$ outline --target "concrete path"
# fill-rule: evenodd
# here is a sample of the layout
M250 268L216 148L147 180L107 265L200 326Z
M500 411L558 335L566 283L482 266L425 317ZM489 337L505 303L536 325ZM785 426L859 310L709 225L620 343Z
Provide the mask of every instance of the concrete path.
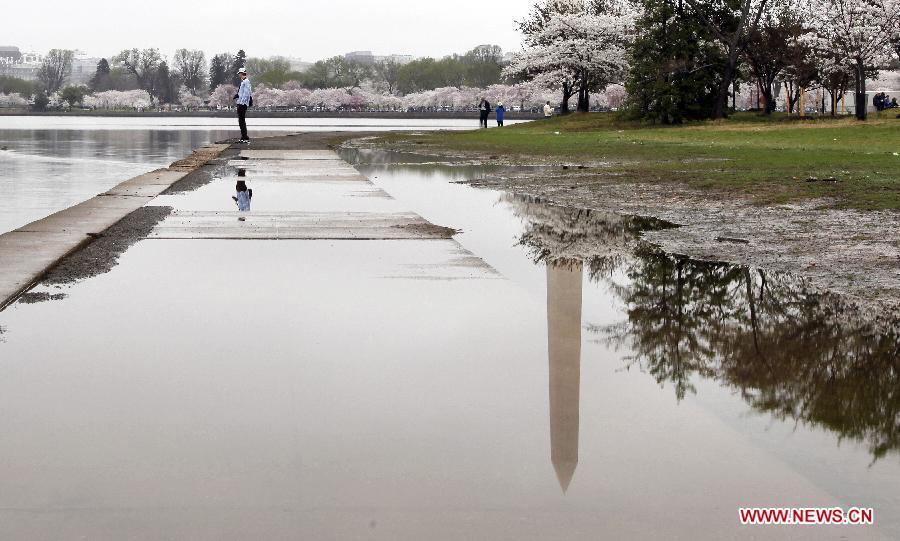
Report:
M449 239L456 231L434 225L404 208L330 149L270 150L244 149L226 164L234 167L237 174L218 180L195 191L175 196L160 196L167 188L230 148L226 143L205 147L169 167L132 178L89 200L0 236L0 310L10 304L64 258L77 251L126 216L147 204L172 206L175 210L149 233L148 239L361 240L420 240ZM255 192L251 213L239 213L229 196L233 189L221 185L234 183L238 179L244 179Z
M51 268L67 255L77 250L127 215L143 206L178 181L219 155L229 145L210 145L197 150L190 156L172 164L169 168L159 169L125 181L105 193L0 236L0 309L4 308L35 283Z
M227 165L237 168L240 176L223 179L199 190L195 196L185 195L159 199L158 204L171 205L177 210L155 227L149 239L296 239L399 240L448 239L456 232L452 229L436 226L398 206L394 200L331 150L243 150L238 159L230 160ZM228 196L232 188L221 185L243 179L254 192L251 212L240 213Z

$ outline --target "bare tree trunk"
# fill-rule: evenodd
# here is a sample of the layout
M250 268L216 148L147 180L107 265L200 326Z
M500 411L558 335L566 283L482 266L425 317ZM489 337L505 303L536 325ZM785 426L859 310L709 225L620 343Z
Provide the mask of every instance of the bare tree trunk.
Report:
M856 118L859 120L866 120L867 116L867 103L866 92L865 69L864 64L857 60L856 71Z
M774 111L775 107L774 93L772 86L772 82L759 80L757 82L758 90L761 94L764 101L763 114L769 116Z
M730 87L733 81L740 49L736 43L729 51L728 60L723 76L723 79L719 86L716 102L714 106L713 115L713 119L722 119L727 117L727 109Z
M577 109L578 112L589 112L589 93L583 85L579 90Z
M573 94L573 87L565 82L562 86L562 91L563 95L562 97L562 101L560 105L560 114L568 114L569 112L568 102Z

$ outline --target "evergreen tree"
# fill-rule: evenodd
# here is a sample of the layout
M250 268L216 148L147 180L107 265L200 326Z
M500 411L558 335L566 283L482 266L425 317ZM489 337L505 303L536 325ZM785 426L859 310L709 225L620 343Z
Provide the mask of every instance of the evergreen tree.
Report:
M717 47L708 28L685 10L681 0L642 0L643 12L637 23L638 35L631 48L630 55L631 70L626 86L629 96L629 108L634 116L668 124L680 123L687 119L709 118L714 110L726 60L721 48Z
M220 85L228 83L229 79L227 71L231 58L230 53L223 53L218 55L213 56L210 62L209 75L209 89L211 93L213 91Z
M50 101L47 95L42 91L35 96L33 103L33 109L36 111L45 111Z
M246 52L242 49L237 52L237 54L232 58L231 69L231 81L234 86L239 86L241 82L237 74L238 70L246 66Z
M160 104L165 103L174 103L177 94L178 82L171 76L170 71L166 62L162 61L157 68L155 89L158 100Z
M98 63L95 73L89 82L90 89L94 92L100 92L112 89L111 68L106 58L102 58Z

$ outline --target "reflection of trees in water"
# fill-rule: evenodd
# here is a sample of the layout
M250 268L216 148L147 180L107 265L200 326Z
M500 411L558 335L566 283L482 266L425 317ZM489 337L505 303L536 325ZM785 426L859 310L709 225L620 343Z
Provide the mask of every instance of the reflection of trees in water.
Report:
M633 361L638 363L660 383L671 382L679 399L693 389L689 380L696 375L715 379L738 389L752 408L784 420L788 418L827 428L844 437L866 442L876 459L900 448L900 337L893 333L879 334L871 326L845 313L849 310L838 297L808 291L800 280L784 275L773 275L739 266L698 261L649 252L639 254L627 268L628 283L613 285L613 290L626 304L627 319L619 324L589 329L604 336L609 344L631 348Z
M553 263L562 260L583 259L592 279L608 276L623 265L639 238L639 232L673 227L672 225L656 219L633 216L624 216L611 212L563 207L543 203L537 198L518 195L506 195L503 200L511 205L516 216L528 221L528 227L520 239L520 244L529 248L531 256L535 262Z
M506 199L528 224L521 240L538 263L578 258L584 260L592 280L606 280L614 294L626 304L626 319L614 325L589 328L615 347L627 347L633 352L629 359L662 383L671 383L679 400L694 390L693 377L710 378L739 390L743 398L757 411L829 429L841 437L865 442L876 459L900 450L900 336L894 331L879 332L865 317L836 296L809 291L801 280L787 275L769 273L740 266L674 257L639 247L639 231L667 226L663 222L619 216L615 214L544 205L533 199L512 197ZM624 268L628 279L621 283L613 277L613 271Z
M359 169L372 173L387 170L394 172L411 173L422 179L438 178L442 180L449 179L456 181L470 180L503 170L502 166L485 165L469 160L454 160L433 156L394 151L372 150L357 148L343 148L338 151L341 158L346 160Z

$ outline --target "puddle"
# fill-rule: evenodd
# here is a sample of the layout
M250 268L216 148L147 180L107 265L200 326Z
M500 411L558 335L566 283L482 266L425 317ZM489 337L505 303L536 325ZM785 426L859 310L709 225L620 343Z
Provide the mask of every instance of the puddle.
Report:
M641 231L672 227L664 222L589 210L568 209L459 184L500 169L403 161L345 151L347 157L405 210L462 231L451 240L313 241L144 240L127 249L109 272L52 290L67 297L51 303L15 304L0 314L0 434L1 520L15 537L66 531L89 537L133 534L134 524L152 524L177 538L263 537L566 539L622 538L887 538L900 536L900 467L897 335L883 333L835 297L818 293L788 275L661 254L641 241ZM741 529L737 521L738 506L875 507L876 528ZM192 192L157 200L176 208L228 205L235 177L221 177ZM351 204L323 184L300 193L283 184L282 205L303 199L323 211ZM246 172L255 194L277 189Z

